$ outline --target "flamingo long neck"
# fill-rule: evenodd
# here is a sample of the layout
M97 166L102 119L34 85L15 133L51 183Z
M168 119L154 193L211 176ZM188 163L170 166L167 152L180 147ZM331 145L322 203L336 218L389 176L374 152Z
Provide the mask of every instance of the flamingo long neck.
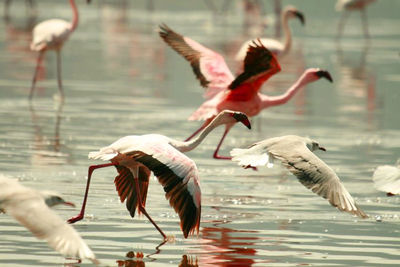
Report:
M75 30L78 25L79 20L79 16L78 11L76 4L74 0L70 0L70 5L72 9L73 13L73 17L72 21L71 32Z
M277 96L267 96L263 95L261 100L263 109L271 106L280 105L285 103L289 100L303 87L307 84L314 81L310 79L310 75L309 77L306 72L284 93L284 94Z
M283 47L282 55L286 54L289 50L291 46L292 41L291 30L288 23L289 19L289 13L285 11L282 17L282 24L284 35L284 49Z
M184 152L190 151L197 147L212 130L222 124L222 118L223 117L219 116L213 119L200 133L197 137L189 141L183 142L177 148L179 151ZM229 127L228 124L227 127Z

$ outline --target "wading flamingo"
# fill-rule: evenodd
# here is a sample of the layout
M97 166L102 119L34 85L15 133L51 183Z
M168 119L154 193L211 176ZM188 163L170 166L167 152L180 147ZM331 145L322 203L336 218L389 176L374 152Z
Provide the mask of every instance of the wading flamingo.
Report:
M34 75L32 81L29 98L32 99L34 92L37 77L41 62L44 56L46 51L51 50L55 50L57 57L57 75L59 91L62 99L64 98L64 94L62 86L61 69L61 50L64 43L69 37L71 33L75 30L78 25L79 16L78 15L78 10L74 0L69 1L73 12L73 16L72 23L59 19L52 19L44 21L35 26L33 30L33 38L32 42L30 46L31 50L38 52L38 56L35 70Z
M308 138L292 135L276 137L263 140L252 145L246 149L240 149L236 148L231 151L232 159L245 168L266 165L270 168L273 167L273 160L277 159L294 174L303 185L324 198L328 200L331 205L342 211L348 212L363 218L368 217L358 206L350 194L343 185L335 172L325 163L315 155L312 151L319 150L327 151L315 141Z
M185 140L189 140L195 136L210 123L219 112L225 109L233 110L242 112L251 117L256 115L262 110L269 107L284 104L293 97L300 88L323 77L332 82L330 74L326 71L315 68L307 69L301 76L284 94L277 96L268 96L258 92L264 82L276 73L280 71L280 66L274 55L266 48L261 44L255 42L249 48L244 63L244 72L234 78L221 55L205 47L193 40L176 33L165 25L161 25L160 35L166 43L190 62L194 72L203 87L207 88L205 95L207 99L189 118L189 120L205 120L202 126ZM223 141L233 124L227 124L222 137L214 153L213 157L217 159L231 159L231 157L217 155Z
M369 38L368 24L367 19L366 9L367 5L368 5L375 1L376 0L338 0L335 7L337 11L342 11L342 13L338 26L338 37L341 37L344 27L346 21L351 11L356 11L356 10L360 11L362 22L363 29L365 37Z
M386 192L388 196L399 195L400 195L400 159L398 159L395 166L391 165L386 165L378 166L375 170L373 174L373 180L375 188L380 191Z
M39 191L28 188L20 184L17 180L8 178L0 174L0 211L8 214L15 218L18 222L29 230L39 239L43 239L47 241L48 245L63 255L69 257L78 257L82 259L89 259L98 264L94 254L73 227L64 222L57 214L48 208L60 204L74 206L74 204L63 199L57 193L46 191Z
M281 14L281 21L283 29L284 35L284 41L283 43L277 40L268 38L261 38L260 40L263 46L269 49L271 52L279 57L283 56L289 52L291 47L292 41L292 34L289 25L289 19L298 18L303 25L305 24L305 20L304 15L293 6L287 6ZM235 57L235 60L240 61L244 60L247 52L248 48L255 40L247 40L241 47Z
M149 178L152 171L163 187L170 204L179 215L181 221L180 226L185 237L199 230L201 210L201 194L197 168L195 163L181 152L187 152L197 147L208 134L216 127L222 124L233 124L240 121L250 129L250 122L244 113L225 110L218 115L200 134L197 138L189 142L185 142L174 140L162 135L152 134L138 136L134 135L124 137L98 151L89 153L89 158L94 159L110 160L112 163L89 166L86 190L81 210L79 215L67 220L72 223L83 219L92 172L96 169L115 165L119 174L114 180L121 202L127 200L126 205L130 215L134 217L136 209L145 215L166 240L166 236L147 213L145 207Z

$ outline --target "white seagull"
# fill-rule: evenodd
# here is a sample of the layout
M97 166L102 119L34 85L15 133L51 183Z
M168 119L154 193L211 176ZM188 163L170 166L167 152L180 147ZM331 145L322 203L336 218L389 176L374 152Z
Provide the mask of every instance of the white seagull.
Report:
M398 159L396 165L396 166L389 165L385 165L379 166L376 169L373 174L373 180L375 188L380 191L386 192L389 196L393 195L400 194L400 159Z
M42 239L47 241L49 246L67 257L74 257L82 259L89 259L96 264L100 263L96 259L94 254L73 227L69 225L64 221L49 208L59 204L74 206L71 202L67 202L56 193L48 191L39 191L28 188L20 184L17 180L8 178L0 174L0 213L4 212L12 216L22 225L32 232L38 239Z
M271 167L273 166L273 160L277 159L295 175L303 185L310 189L315 193L327 199L332 206L336 207L340 210L354 214L362 218L368 217L358 206L350 194L342 184L339 178L333 170L312 152L317 149L325 151L325 148L321 147L318 143L308 138L292 135L284 136L266 139L252 145L246 149L233 149L231 153L233 161L237 161L239 165L246 167L254 167L264 165Z

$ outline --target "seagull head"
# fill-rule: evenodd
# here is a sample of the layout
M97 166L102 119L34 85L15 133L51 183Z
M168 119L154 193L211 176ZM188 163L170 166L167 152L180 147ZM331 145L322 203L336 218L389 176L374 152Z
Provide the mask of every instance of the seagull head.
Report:
M325 151L327 150L323 147L319 145L319 143L313 140L307 138L308 140L306 141L306 145L310 150L311 151L320 150Z
M40 191L41 195L42 195L47 206L51 207L61 204L74 207L76 206L71 202L65 201L58 193L49 191Z

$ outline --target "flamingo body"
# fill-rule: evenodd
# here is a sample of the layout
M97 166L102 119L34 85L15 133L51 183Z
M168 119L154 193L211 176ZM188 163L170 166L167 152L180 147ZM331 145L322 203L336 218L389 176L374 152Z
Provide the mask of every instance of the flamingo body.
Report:
M337 11L348 10L359 10L364 8L369 4L375 1L376 0L338 0L335 7Z
M363 218L368 217L358 206L350 194L343 185L335 172L312 152L318 149L325 151L325 148L321 147L318 143L311 139L293 135L287 135L263 140L252 145L246 149L233 149L231 153L233 161L237 161L239 165L246 167L255 167L265 165L272 167L275 159L280 160L280 162L292 172L304 186L310 189L315 193L327 199L331 205L342 211L348 212Z
M38 191L26 187L22 185L16 180L0 175L0 210L12 216L22 225L32 232L37 238L46 240L51 247L65 256L74 257L78 257L82 259L90 259L95 262L97 261L94 254L73 227L64 222L58 215L52 211L49 207L59 204L74 205L65 201L56 193L43 191Z
M181 223L181 228L185 237L199 230L201 211L201 193L197 167L193 161L182 153L193 149L199 145L202 141L214 128L224 124L233 124L239 121L251 129L250 122L245 114L228 110L225 110L218 114L212 122L193 140L183 142L171 139L160 134L136 135L122 137L110 145L89 154L89 158L94 159L110 160L111 163L90 166L85 195L80 214L68 220L71 224L83 218L85 209L91 175L94 169L111 166L115 166L119 174L114 180L121 202L126 201L126 206L132 217L134 217L136 208L147 217L166 240L166 236L146 212L145 205L150 174L153 172L163 187L170 204L179 215Z
M35 26L33 30L33 38L32 42L30 46L31 50L36 51L49 50L53 50L60 49L71 33L72 25L68 22L64 20L58 19L51 19L42 22Z

